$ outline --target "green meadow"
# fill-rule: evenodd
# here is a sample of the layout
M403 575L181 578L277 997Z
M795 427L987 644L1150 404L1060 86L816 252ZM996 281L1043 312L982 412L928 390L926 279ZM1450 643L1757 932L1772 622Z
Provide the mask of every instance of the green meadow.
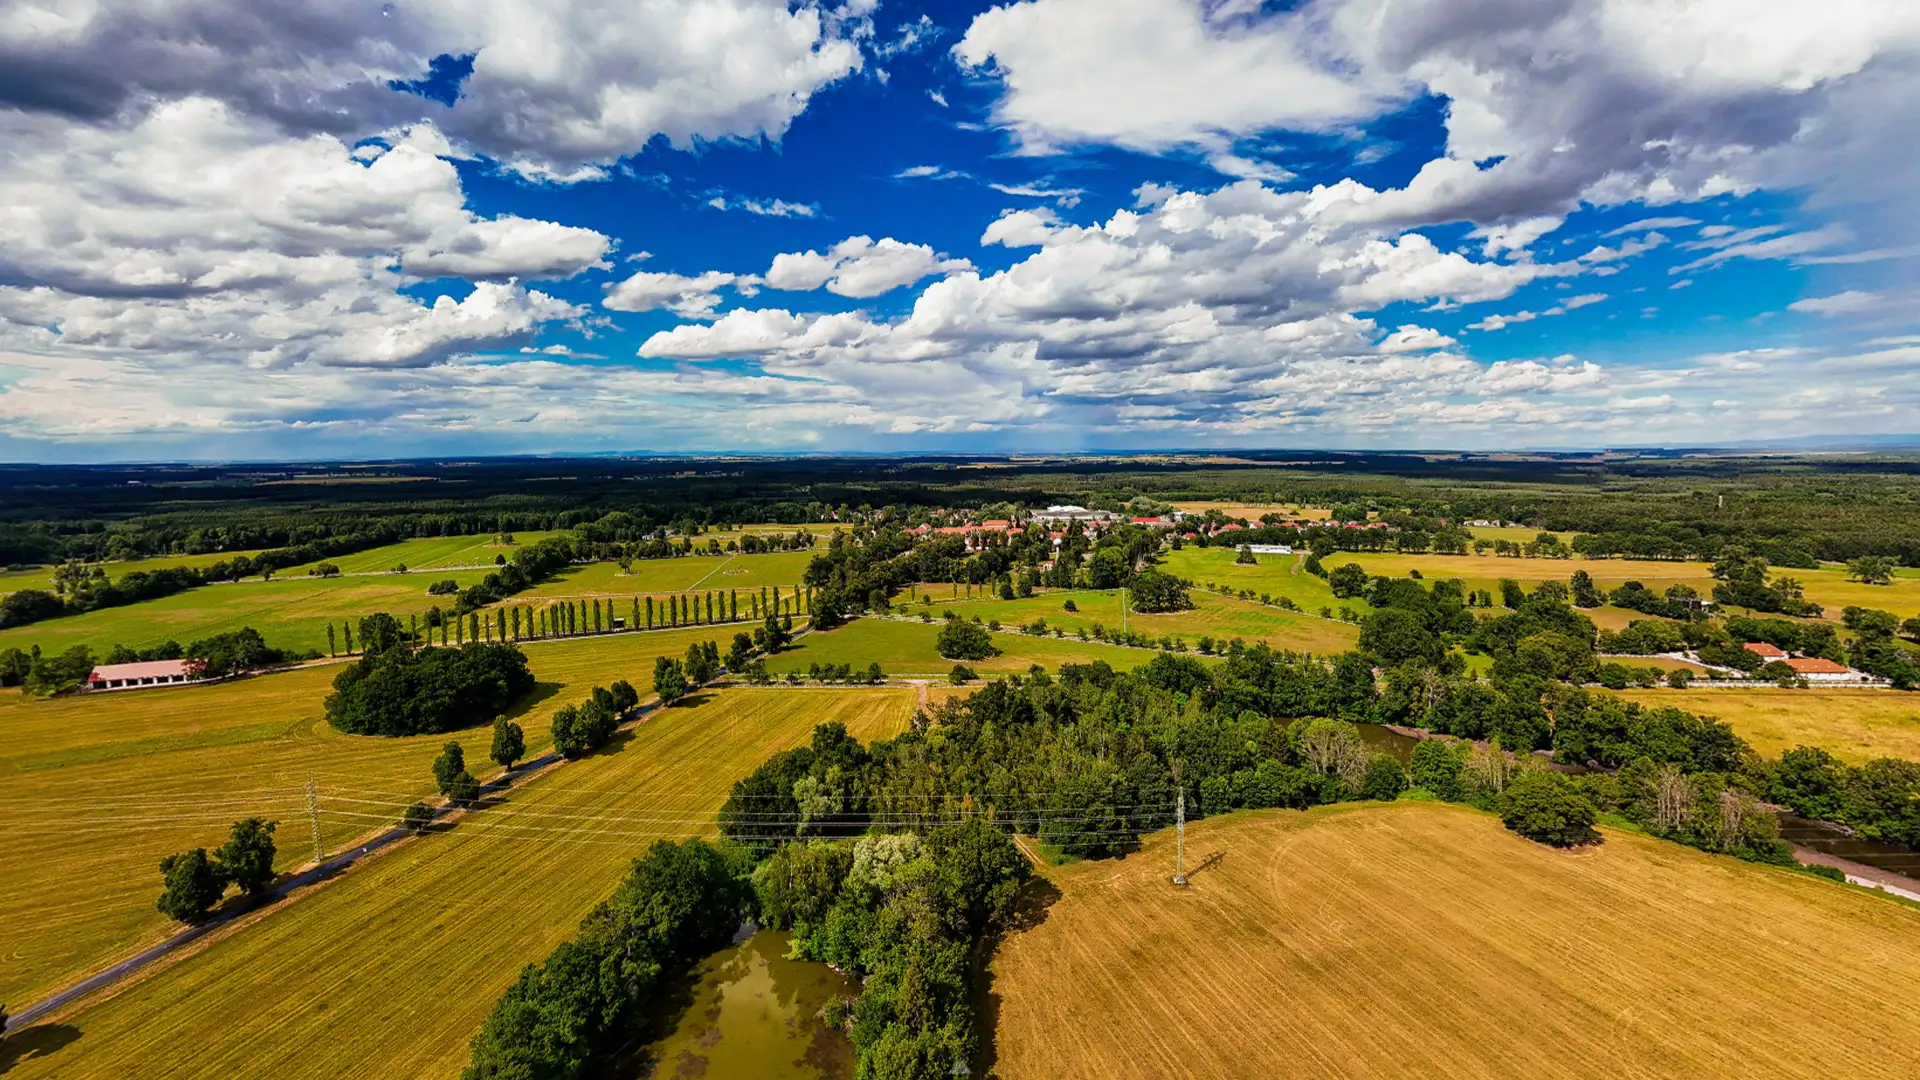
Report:
M154 646L171 639L182 643L251 626L276 648L327 652L327 626L385 611L404 621L436 605L447 607L451 598L429 596L425 590L435 581L450 577L463 587L480 581L488 571L472 570L439 573L328 578L287 577L209 585L138 604L101 609L0 631L0 648L38 646L50 653L83 644L102 654L117 643L136 648Z

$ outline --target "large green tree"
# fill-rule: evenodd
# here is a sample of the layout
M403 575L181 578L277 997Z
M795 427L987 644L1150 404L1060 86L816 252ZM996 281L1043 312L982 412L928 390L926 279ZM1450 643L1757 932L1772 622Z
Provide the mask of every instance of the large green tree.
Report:
M164 880L164 891L156 904L162 914L181 922L194 923L201 921L222 896L227 884L202 847L164 857L159 864Z
M274 878L273 866L276 852L273 836L277 823L257 817L249 817L233 823L228 840L212 855L216 871L223 880L230 882L249 895L257 895L270 886Z
M1515 776L1500 798L1500 815L1507 828L1525 837L1554 846L1567 847L1600 842L1601 836L1594 828L1598 812L1592 800L1566 775L1545 769L1526 769Z

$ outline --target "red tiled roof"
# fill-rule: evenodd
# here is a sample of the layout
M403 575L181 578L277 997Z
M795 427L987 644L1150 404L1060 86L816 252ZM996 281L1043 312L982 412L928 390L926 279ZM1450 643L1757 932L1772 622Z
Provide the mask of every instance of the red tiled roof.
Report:
M1783 661L1798 674L1842 674L1852 670L1846 666L1824 658L1791 658Z
M1751 642L1744 645L1745 649L1769 660L1787 658L1787 653L1772 644L1763 642Z
M189 660L162 660L95 666L89 677L88 682L190 676Z

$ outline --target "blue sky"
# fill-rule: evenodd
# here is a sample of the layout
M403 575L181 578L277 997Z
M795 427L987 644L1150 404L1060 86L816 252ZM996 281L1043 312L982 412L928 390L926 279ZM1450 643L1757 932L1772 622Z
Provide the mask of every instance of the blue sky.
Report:
M0 24L1 85L0 241L0 460L93 460L609 451L1052 450L1189 447L1579 447L1914 433L1916 184L1905 141L1920 108L1920 11L1894 0L1850 0L1816 11L1786 0L1579 0L1515 9L1489 0L1030 0L1010 5L736 0L348 3L321 15L273 2L238 20L203 0L171 0L134 11L54 12Z

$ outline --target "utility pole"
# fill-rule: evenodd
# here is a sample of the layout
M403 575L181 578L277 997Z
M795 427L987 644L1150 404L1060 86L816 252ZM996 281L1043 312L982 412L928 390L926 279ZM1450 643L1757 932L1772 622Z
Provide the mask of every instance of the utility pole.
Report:
M313 855L313 861L316 865L322 861L323 851L317 801L317 791L311 772L307 778L306 793L307 808L310 820Z
M1173 885L1185 887L1188 883L1184 870L1184 786L1180 781L1179 770L1176 765L1175 778L1177 787L1176 802L1176 871L1172 879Z

